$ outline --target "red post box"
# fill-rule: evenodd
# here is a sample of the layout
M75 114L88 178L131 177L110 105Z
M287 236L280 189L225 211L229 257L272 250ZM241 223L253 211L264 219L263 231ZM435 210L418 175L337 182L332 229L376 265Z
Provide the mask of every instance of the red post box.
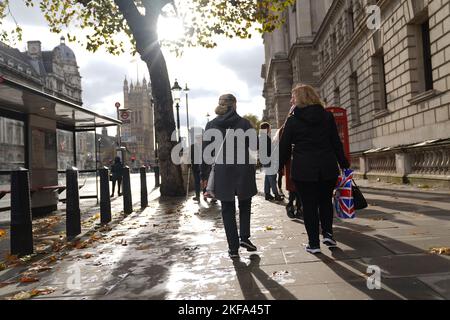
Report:
M340 137L343 144L345 153L348 160L350 163L351 158L350 157L350 146L349 137L348 124L347 113L346 109L338 107L333 106L333 107L326 108L326 110L331 112L334 116L337 127L339 134Z

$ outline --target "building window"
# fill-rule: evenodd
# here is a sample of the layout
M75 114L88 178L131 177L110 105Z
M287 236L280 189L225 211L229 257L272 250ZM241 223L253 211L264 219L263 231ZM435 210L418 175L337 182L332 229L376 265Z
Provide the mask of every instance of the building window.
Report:
M25 129L23 121L15 120L3 117L0 117L0 170L13 170L25 166Z
M358 77L357 72L353 72L350 77L349 80L350 97L351 107L351 118L352 126L355 126L360 124L360 120L359 99Z
M433 81L431 51L430 34L429 21L427 17L426 20L422 19L413 24L409 25L408 32L411 37L409 56L415 61L416 68L411 71L415 74L411 77L418 80L412 83L413 89L413 94L419 94L433 89Z
M376 112L380 111L387 110L387 102L386 83L385 66L384 53L383 49L379 49L372 58L373 72L374 81L373 83L374 87L375 99L375 110Z
M353 3L351 2L349 7L347 10L347 20L348 32L351 36L354 32L354 16Z
M340 90L338 86L334 91L334 102L335 106L340 106Z
M429 25L429 20L421 25L422 44L423 52L424 75L424 88L426 92L433 89L432 61L431 56L430 30Z

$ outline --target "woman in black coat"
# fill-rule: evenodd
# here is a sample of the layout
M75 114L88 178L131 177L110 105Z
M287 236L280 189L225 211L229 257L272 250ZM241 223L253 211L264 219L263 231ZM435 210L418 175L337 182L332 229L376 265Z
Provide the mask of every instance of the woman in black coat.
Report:
M306 249L309 253L320 253L319 220L322 229L323 243L329 247L333 247L337 245L333 237L333 213L332 196L339 173L339 168L344 169L351 167L344 154L343 146L339 137L333 114L324 110L324 104L317 93L311 86L299 85L292 90L291 104L296 106L294 112L287 120L280 143L280 168L283 168L293 151L293 157L291 171L291 178L294 182L302 201L304 213L304 221L309 240L309 244Z

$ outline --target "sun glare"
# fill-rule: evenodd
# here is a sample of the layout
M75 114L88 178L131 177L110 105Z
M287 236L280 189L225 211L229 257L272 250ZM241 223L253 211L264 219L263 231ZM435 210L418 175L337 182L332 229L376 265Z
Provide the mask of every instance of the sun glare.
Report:
M158 22L158 34L159 40L161 40L174 41L179 39L182 38L184 32L183 25L182 21L180 19L176 18L169 18L161 17Z

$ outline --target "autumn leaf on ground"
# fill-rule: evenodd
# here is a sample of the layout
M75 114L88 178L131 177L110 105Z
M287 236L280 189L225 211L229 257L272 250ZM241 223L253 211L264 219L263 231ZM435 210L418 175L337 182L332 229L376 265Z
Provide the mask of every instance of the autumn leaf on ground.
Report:
M57 290L55 289L57 288L49 287L44 287L46 288L39 289L35 289L30 292L31 296L33 297L39 295L47 295L52 293Z
M6 237L6 231L2 229L0 229L0 238L4 237L5 235Z
M22 291L23 292L18 293L15 295L9 298L6 299L8 300L23 300L31 298L32 296L30 292L26 292Z
M15 282L0 282L0 288L5 287L9 285L15 284Z
M147 244L145 245L141 245L136 248L136 250L145 250L151 248L151 245Z
M30 277L24 276L25 277L21 277L19 281L21 283L29 283L38 282L39 280L39 279L34 277Z
M267 225L266 230L269 231L273 230L273 227L269 226L268 227Z
M83 256L84 259L88 259L92 257L94 255L91 253L85 253Z
M439 248L432 248L430 249L430 253L441 255L450 255L450 247L441 247Z

